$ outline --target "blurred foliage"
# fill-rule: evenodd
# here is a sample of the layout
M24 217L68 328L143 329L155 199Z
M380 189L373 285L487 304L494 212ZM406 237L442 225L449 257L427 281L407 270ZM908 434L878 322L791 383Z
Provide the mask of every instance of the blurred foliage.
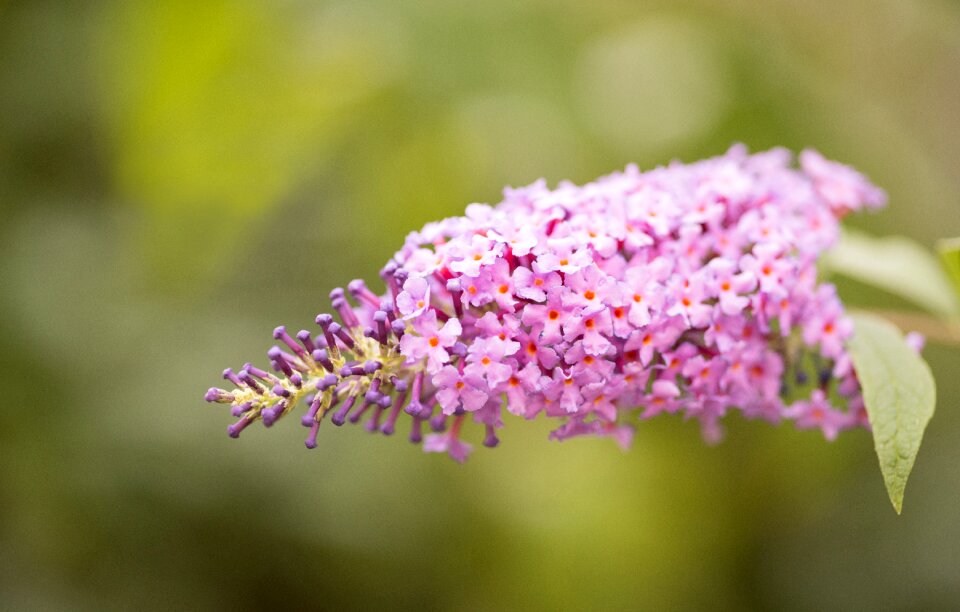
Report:
M0 415L0 607L7 609L259 609L275 606L344 609L951 609L960 598L959 354L934 346L927 353L939 384L939 406L911 479L909 505L901 518L889 511L867 432L851 433L830 445L814 433L732 420L725 443L707 448L694 425L664 418L646 424L628 455L601 440L548 443L542 423L506 428L500 450L478 453L464 467L356 429L322 431L320 448L307 453L295 422L233 441L224 434L228 416L200 399L222 368L264 354L274 325L307 326L330 289L360 275L371 279L408 231L476 201L496 201L501 187L537 179L585 181L634 161L643 166L716 154L737 140L756 148L811 146L864 170L891 193L888 210L852 222L874 234L904 233L925 244L960 233L960 4L939 0L623 2L325 2L53 1L0 2L0 339L4 408ZM844 283L840 291L853 304L910 305L862 286Z

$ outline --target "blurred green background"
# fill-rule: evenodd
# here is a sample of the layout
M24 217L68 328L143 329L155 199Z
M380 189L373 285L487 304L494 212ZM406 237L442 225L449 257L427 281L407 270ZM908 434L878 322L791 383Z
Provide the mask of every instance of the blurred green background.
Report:
M496 202L502 186L568 179L583 182L635 161L643 167L721 153L735 140L754 148L813 146L866 172L891 194L888 210L850 221L874 234L904 233L925 243L960 231L960 2L943 0L594 2L159 1L0 1L0 487L0 609L261 609L277 606L335 609L499 610L618 609L934 610L960 606L960 352L931 346L926 352L940 384L939 405L910 481L903 517L889 507L868 432L850 432L831 445L816 433L730 419L727 440L716 448L703 445L696 425L665 417L644 424L627 455L603 439L548 443L545 424L508 423L500 450L477 452L465 466L354 428L323 428L319 449L307 452L296 420L229 440L226 410L201 400L224 366L263 359L274 325L308 326L333 287L359 276L371 279L409 231L476 201ZM863 287L842 287L851 303L897 303Z

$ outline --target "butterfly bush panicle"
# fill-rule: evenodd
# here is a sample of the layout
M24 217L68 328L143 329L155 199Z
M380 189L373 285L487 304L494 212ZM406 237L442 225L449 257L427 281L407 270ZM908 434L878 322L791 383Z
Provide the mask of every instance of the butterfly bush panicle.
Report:
M719 421L729 410L773 422L789 418L799 427L819 429L831 440L842 430L867 424L860 389L844 346L853 329L833 286L817 282L816 261L837 240L839 219L852 210L883 206L886 195L854 170L804 150L797 170L789 152L781 149L750 155L738 145L723 156L687 165L677 163L642 173L634 166L581 186L563 182L551 191L542 180L524 188L508 189L498 206L471 204L463 216L432 223L410 236L381 273L387 291L380 296L358 280L330 294L333 313L316 317L320 332L276 330L269 356L272 372L250 365L223 373L235 389L210 389L207 401L229 404L237 421L227 429L233 437L258 420L268 427L303 403L308 448L315 447L319 425L326 416L334 425L364 421L367 430L392 435L401 419L408 422L411 441L463 462L472 448L460 436L470 420L484 427L483 445L496 447L504 410L526 419L545 418L557 421L552 440L588 435L609 437L627 448L636 421L667 413L698 419L709 441L721 436Z

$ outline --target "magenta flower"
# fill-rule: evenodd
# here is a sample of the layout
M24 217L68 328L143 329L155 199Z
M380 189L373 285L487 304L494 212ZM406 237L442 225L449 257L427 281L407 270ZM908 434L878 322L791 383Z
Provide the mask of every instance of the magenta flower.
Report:
M470 412L475 412L484 406L489 396L485 390L487 387L480 372L465 369L462 373L452 366L445 366L431 379L437 390L436 398L444 414L451 415L461 409Z
M469 347L466 370L486 380L487 385L491 390L497 387L502 383L507 381L514 372L513 368L504 361L507 356L512 355L519 349L519 344L513 341L503 340L497 336L486 338L478 339Z
M883 205L886 196L854 170L805 151L798 171L784 150L750 155L741 146L720 157L686 165L676 163L644 173L632 167L580 187L566 183L551 191L543 180L524 188L508 189L497 206L471 204L463 217L444 219L411 233L381 273L386 289L379 294L359 280L330 294L334 313L316 317L321 332L274 330L278 344L268 352L273 373L250 365L223 373L234 389L209 389L206 400L229 405L237 420L227 431L234 437L259 420L268 427L303 403L308 448L316 447L319 425L326 416L336 425L364 420L366 429L392 435L402 419L410 421L410 440L463 462L470 451L468 422L482 425L484 446L497 446L502 410L526 419L543 418L557 423L550 437L559 441L582 435L609 437L627 447L637 422L663 413L699 420L705 437L714 442L722 433L721 418L729 411L774 422L785 419L833 438L842 430L867 424L858 382L845 347L853 329L832 285L817 283L816 260L838 237L839 219L852 210Z
M414 326L414 333L404 334L400 341L399 346L400 353L407 357L407 364L414 364L426 357L426 372L434 373L451 360L447 349L453 347L462 331L461 323L456 319L450 319L440 327L435 312L431 311L416 319Z
M737 266L728 259L718 258L711 261L708 266L712 275L712 290L719 299L720 310L724 315L731 316L739 315L750 303L750 299L744 294L751 293L757 282L752 272L737 273Z
M554 272L540 274L532 272L529 268L523 267L517 267L514 271L513 276L513 280L516 291L518 297L535 302L543 302L546 300L547 292L561 286L562 282L560 275Z
M468 243L464 244L455 251L460 257L451 261L449 265L451 271L470 277L478 276L482 267L491 265L495 263L502 250L502 243L496 243L482 235L474 234Z
M617 281L612 277L604 273L596 265L590 265L575 273L567 275L561 295L564 306L585 314L603 310L611 304L614 293L617 289Z
M410 319L415 318L423 314L430 305L430 286L426 279L419 277L414 277L407 280L403 286L403 290L397 295L396 302L397 309L404 319Z
M809 401L799 401L792 406L784 410L784 416L794 419L797 427L805 429L814 428L822 431L826 439L833 440L838 436L839 432L848 427L851 421L851 416L835 409L830 403L822 390L817 389L813 392Z
M536 362L528 362L523 368L519 368L516 361L510 363L514 370L505 387L505 394L507 398L507 407L511 412L520 416L527 416L527 398L535 395L542 390L545 377L541 374L541 369Z

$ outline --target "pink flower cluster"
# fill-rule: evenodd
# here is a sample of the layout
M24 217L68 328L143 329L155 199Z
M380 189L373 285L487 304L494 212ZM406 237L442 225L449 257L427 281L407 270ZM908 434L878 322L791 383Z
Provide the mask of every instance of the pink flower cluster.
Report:
M838 220L849 211L885 204L885 194L852 169L805 150L795 170L790 152L779 149L752 155L738 145L720 157L687 165L676 163L644 173L633 166L580 187L566 182L551 191L543 181L507 191L498 206L470 204L465 216L446 219L412 233L382 272L388 291L379 297L358 281L331 294L342 323L325 314L317 318L324 332L315 338L303 330L295 341L280 327L275 334L289 350L276 347L269 352L277 375L247 366L237 374L227 371L237 390L210 389L207 399L231 404L241 420L230 428L233 435L260 418L268 425L291 410L302 395L311 404L302 422L311 428L310 447L315 445L317 427L327 412L336 425L370 412L367 429L391 434L401 413L412 417L412 440L463 461L471 448L460 436L468 418L485 426L484 444L495 447L504 409L519 417L557 419L551 438L561 440L584 434L612 437L625 448L630 442L635 421L666 413L698 419L708 440L720 437L719 420L730 410L771 421L793 420L798 427L819 429L831 440L843 429L867 424L859 387L844 347L852 328L832 285L817 283L816 258L838 239ZM422 437L424 422L435 432Z

